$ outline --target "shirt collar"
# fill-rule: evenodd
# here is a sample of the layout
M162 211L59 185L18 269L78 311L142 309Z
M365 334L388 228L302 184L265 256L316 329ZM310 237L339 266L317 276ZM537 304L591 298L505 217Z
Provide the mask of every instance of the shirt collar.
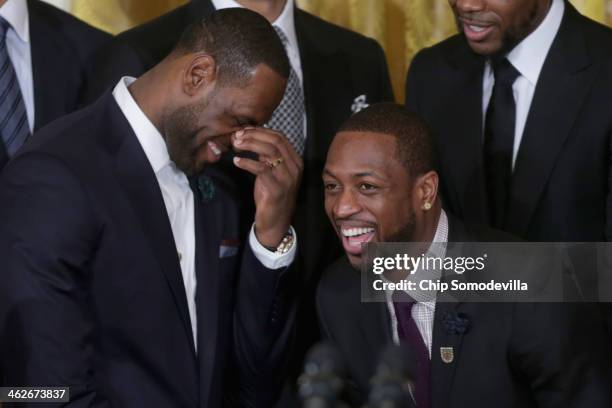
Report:
M433 241L428 250L427 255L432 257L445 258L446 254L446 249L448 241L448 218L444 210L441 211ZM434 311L437 295L436 291L423 291L417 289L406 293L419 303L424 305ZM441 275L441 271L426 271L427 275L423 276L423 270L418 270L406 279L417 282L422 279L439 279ZM393 302L393 291L386 289L386 296L387 302ZM383 281L388 282L384 275L380 275Z
M11 26L21 41L28 44L30 39L29 32L29 14L26 0L7 0L5 4L0 9L0 14Z
M528 36L510 51L507 58L512 65L534 86L536 85L541 71L548 53L560 27L565 9L565 5L563 0L553 0L550 8L546 16L540 25Z
M294 11L294 4L295 0L286 0L283 10L277 19L271 24L278 27L284 32L288 39L290 46L297 47L297 37L295 28ZM235 8L237 7L242 8L244 7L234 0L211 0L216 10L227 8Z
M132 96L128 88L136 79L128 76L122 78L113 90L113 95L119 107L127 119L144 151L147 158L156 174L165 167L171 163L166 144L161 134L141 109Z

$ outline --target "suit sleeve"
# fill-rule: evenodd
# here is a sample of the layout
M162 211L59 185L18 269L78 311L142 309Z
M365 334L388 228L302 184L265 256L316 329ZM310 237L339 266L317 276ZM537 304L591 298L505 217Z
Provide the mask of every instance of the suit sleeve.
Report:
M405 92L405 105L410 109L416 112L419 112L418 101L418 95L419 93L418 84L424 79L420 77L420 71L423 64L423 51L421 51L415 55L411 63L407 73Z
M117 38L115 38L99 50L94 57L94 67L89 75L87 82L87 88L84 93L83 102L85 105L94 102L106 91L112 89L123 76L139 77L147 70L140 56L133 47Z
M611 371L612 357L609 341L595 305L588 303L520 303L515 305L511 349L510 364L528 381L539 408L557 407L574 408L602 408L612 406L612 395L610 387L612 383Z
M375 40L371 40L374 42L377 58L378 64L378 74L379 92L380 102L391 102L395 101L393 90L389 73L389 70L385 53L382 47Z
M612 166L611 164L608 170L608 189L606 203L606 217L605 234L605 238L608 242L612 241ZM612 129L608 135L608 163L612 163Z
M100 230L84 190L70 170L57 159L41 154L25 154L9 164L0 177L0 217L3 221L0 231L0 257L2 264L0 275L0 357L3 362L5 384L13 386L70 386L70 402L63 406L71 408L92 407L110 407L110 403L97 393L92 364L93 319L88 285L87 264L94 254ZM30 407L28 402L19 407Z
M291 295L293 282L292 266L287 268L271 269L264 267L256 257L248 244L244 251L238 286L234 316L235 368L240 378L237 382L240 386L233 405L243 407L265 407L272 406L281 389L288 361L288 355L293 339L296 303Z

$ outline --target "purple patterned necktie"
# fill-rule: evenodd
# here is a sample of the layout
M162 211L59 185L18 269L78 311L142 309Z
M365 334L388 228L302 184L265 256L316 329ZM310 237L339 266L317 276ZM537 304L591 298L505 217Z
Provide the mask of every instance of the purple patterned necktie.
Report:
M0 17L0 127L1 139L9 157L12 157L18 149L25 141L28 137L30 133L26 109L22 96L20 87L15 70L9 56L6 41L7 34L10 25L4 18Z
M418 408L430 408L430 359L428 349L412 316L412 311L415 301L403 292L395 292L393 296L393 303L398 325L397 324L398 335L401 343L409 347L415 352L417 363L417 372L415 380L415 397Z

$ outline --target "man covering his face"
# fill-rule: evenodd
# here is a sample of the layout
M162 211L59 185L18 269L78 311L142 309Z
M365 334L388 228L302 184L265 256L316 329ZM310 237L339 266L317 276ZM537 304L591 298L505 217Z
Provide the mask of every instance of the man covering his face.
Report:
M270 407L276 398L293 326L294 303L288 292L298 238L290 225L303 163L287 140L276 131L258 127L267 122L281 99L289 76L289 64L278 36L264 18L250 10L230 9L216 12L188 28L171 54L139 78L123 77L112 91L91 106L54 123L8 164L0 179L0 217L4 220L0 236L0 281L0 358L3 362L5 385L70 387L70 406L220 407L223 400L241 406ZM254 178L254 187L245 197L237 186L249 172ZM255 215L240 210L241 203L255 200ZM245 223L251 227L247 235L240 229Z

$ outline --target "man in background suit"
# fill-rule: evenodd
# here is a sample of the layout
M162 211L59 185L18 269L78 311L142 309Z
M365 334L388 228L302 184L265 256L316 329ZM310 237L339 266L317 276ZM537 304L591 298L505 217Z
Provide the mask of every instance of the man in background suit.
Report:
M49 122L78 108L83 97L92 64L91 58L100 46L110 39L109 35L86 24L67 13L39 0L0 0L0 64L5 67L0 78L0 88L7 91L0 101L0 114L4 119L0 121L2 136L0 147L0 169L6 162L33 132Z
M288 291L293 276L287 269L295 257L297 237L290 226L303 162L287 141L275 131L258 127L267 122L283 95L289 73L289 63L277 35L265 19L250 10L221 10L190 26L170 55L138 79L126 77L94 104L47 126L8 164L0 177L0 260L0 359L4 364L4 384L16 386L69 386L71 407L126 406L220 407L223 400L236 406L269 407L277 395L294 323L294 299ZM255 220L247 236L239 234L245 215L237 209L244 192L236 189L236 180L215 165L228 150L251 154L233 157L234 166L254 175Z
M440 294L422 292L417 301L403 302L396 297L409 295L398 291L387 293L386 302L361 302L362 292L360 269L365 260L363 244L370 242L416 242L437 243L428 249L441 258L454 253L453 243L513 240L508 234L462 223L443 210L437 193L439 182L433 141L425 124L417 115L401 106L393 104L376 104L353 116L342 126L329 151L324 173L326 211L347 253L326 271L320 282L317 293L317 307L324 337L336 344L345 360L352 387L348 390L356 405L364 403L380 352L387 344L400 343L411 349L419 368L414 378L416 406L421 408L476 407L607 407L612 404L611 381L611 351L605 340L602 321L598 319L589 304L445 302ZM453 317L454 327L447 324L448 316Z
M406 89L408 106L420 113L432 127L440 155L443 199L447 208L461 218L494 226L532 241L606 241L612 238L612 202L609 197L612 118L607 108L612 100L612 30L581 15L566 0L449 0L458 22L460 33L430 48L422 50L414 59L408 74Z

